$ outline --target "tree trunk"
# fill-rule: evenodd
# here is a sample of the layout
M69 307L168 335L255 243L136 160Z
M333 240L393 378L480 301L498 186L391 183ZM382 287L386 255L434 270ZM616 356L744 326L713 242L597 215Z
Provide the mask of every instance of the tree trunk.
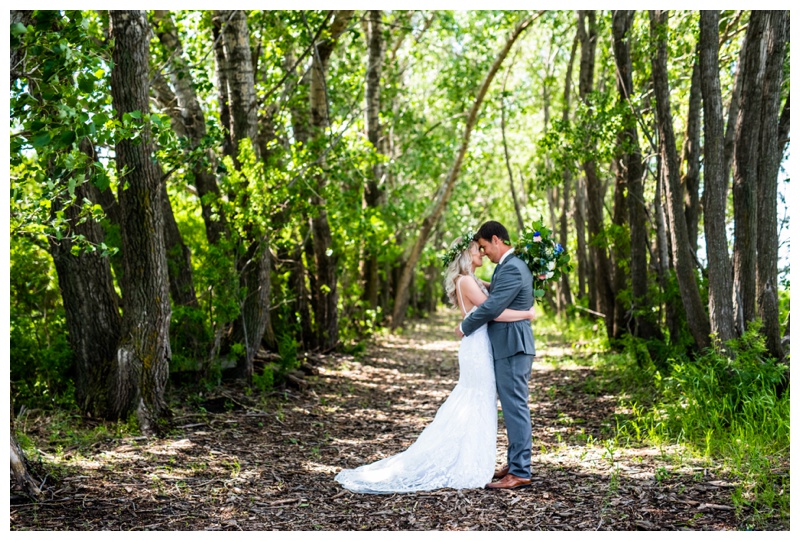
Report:
M657 170L656 191L654 201L654 213L656 221L656 251L658 255L656 262L659 285L663 294L667 295L670 288L668 275L672 269L670 237L663 199L665 178L664 177L664 169L661 165L662 161L660 155L657 159ZM679 310L670 294L667 298L664 316L671 343L675 344L679 342L680 328Z
M183 56L183 52L177 29L168 11L156 10L152 13L156 22L156 33L165 50L171 53L169 60L169 70L170 82L175 90L173 104L169 97L161 102L172 118L172 125L176 132L187 137L191 151L203 145L207 132L205 116L196 93L189 64ZM195 160L190 165L192 175L201 207L208 243L217 244L226 234L226 217L218 202L221 196L213 170L216 161L211 150L205 150L203 160Z
M787 94L779 122L778 135L778 142L782 155L788 147L789 140L790 116L790 92L787 92Z
M615 11L613 17L614 52L616 61L618 99L631 109L626 118L625 127L619 136L620 148L624 149L620 161L622 172L626 177L628 192L628 219L630 226L630 269L632 296L632 335L646 339L663 339L663 335L652 316L651 305L648 292L648 267L647 263L648 243L648 227L644 195L644 166L638 140L634 107L631 97L633 89L630 31L635 14L635 11Z
M594 287L589 287L593 277L592 267L589 263L587 255L586 234L586 197L585 182L583 178L579 178L576 185L573 214L573 221L575 225L577 246L578 276L579 280L578 297L583 298L589 295L589 307L595 310L597 309L596 296Z
M292 131L296 142L306 146L311 136L310 131L310 113L307 99L292 99L289 103L289 108L291 115ZM309 95L309 87L310 71L306 71L302 77L298 76L296 64L297 60L292 49L287 47L284 60L284 67L288 73L286 82L287 88L287 92L291 94L299 93L306 97Z
M725 166L725 143L721 91L719 76L719 12L715 10L703 10L700 15L700 28L699 47L704 127L704 226L708 269L709 311L711 331L716 339L724 343L735 337L732 297L732 280L726 229L727 183L727 174Z
M13 86L14 82L21 77L25 77L23 59L24 61L24 51L19 48L14 46L14 40L12 37L12 45L10 48L10 85ZM33 10L10 10L10 24L21 24L27 27L33 20Z
M29 497L36 499L40 498L42 494L36 481L30 473L27 460L22 449L16 439L12 427L10 437L10 468L15 481Z
M174 305L199 309L193 279L193 272L191 260L191 252L184 242L173 213L165 181L162 185L160 197L163 206L164 222L164 237L167 254L170 295ZM177 98L160 72L155 72L151 81L151 90L162 107L171 117L171 124L179 136L188 136L180 105ZM201 342L202 332L198 332L198 325L188 312L182 312L173 326L173 343L188 341L188 348L193 352L200 352L203 346ZM177 49L169 59L174 59L175 55L180 53L180 44L177 38L177 31L164 11L155 14L157 22L159 13L169 22L159 25L162 29L171 25L173 34L166 42L169 51L177 45ZM173 65L171 71L173 84L187 86L176 73L181 65ZM184 78L189 77L188 67L182 66L186 71ZM159 166L159 174L164 175L163 171Z
M298 342L306 349L312 348L316 342L312 318L312 292L316 290L313 250L310 228L310 219L304 214L299 223L299 230L296 236L297 242L291 252L289 265L290 269L289 281L292 294L291 304L292 312L298 314L299 333ZM310 114L307 99L292 99L289 102L293 136L296 142L306 146L310 138ZM286 89L287 94L294 94L307 98L309 73L302 78L297 75L296 60L292 49L288 48L285 53L284 66L287 72ZM303 253L310 268L307 268L303 261Z
M573 204L571 191L572 189L572 176L569 168L564 166L562 174L562 182L563 186L562 195L562 207L559 219L560 228L559 233L559 240L561 245L566 248L568 245L568 218L570 205ZM562 122L566 125L569 120L570 112L570 101L572 81L572 75L574 63L576 56L577 47L579 43L577 31L572 44L565 80L563 100ZM566 273L563 273L561 279L560 295L561 297L561 304L566 307L571 306L573 302L569 278Z
M631 329L629 322L632 318L631 308L626 309L624 298L616 293L626 290L629 275L625 270L625 262L630 261L630 245L617 237L611 245L611 273L614 308L613 337L619 339ZM617 231L622 231L629 222L628 200L630 155L626 152L616 157L614 161L615 165L614 201L612 223ZM625 73L629 73L633 70L627 66L621 66L617 62L617 87L620 100L624 100L631 90L627 90L623 93L620 88L621 82L619 77L631 77ZM620 148L626 137L624 133L618 133L617 138ZM618 48L616 34L614 34L615 52ZM626 18L633 19L633 13ZM627 46L627 41L626 43L618 46Z
M90 218L82 223L79 219L80 205L84 198L96 203L99 199L98 189L90 182L85 182L75 187L76 204L65 205L60 198L53 201L53 213L62 210L71 224L66 238L60 241L49 238L49 246L56 270L64 307L70 347L73 353L76 365L75 391L77 404L83 412L95 417L104 417L108 415L109 391L108 383L120 335L122 322L109 259L96 252L83 251L76 254L72 253L73 244L68 238L80 234L97 246L105 241L105 233L100 224ZM79 144L84 153L93 154L90 141L84 140Z
M725 131L724 154L724 169L726 184L728 183L730 178L733 159L734 147L734 138L735 128L741 102L741 95L743 80L743 75L742 77L745 48L742 46L736 65L736 73L732 93L728 107Z
M631 316L630 310L627 310L622 297L616 294L626 289L628 275L625 270L625 262L630 261L630 245L619 238L615 238L611 246L612 260L609 264L612 268L611 279L614 303L614 324L613 335L615 339L620 339L624 333L629 332L629 323ZM614 188L614 202L612 222L618 231L622 231L629 220L628 205L628 197L627 193L629 189L628 179L629 173L627 166L618 159Z
M616 338L615 325L616 321L615 308L615 294L613 288L610 264L606 249L606 242L603 222L604 204L602 182L597 173L597 166L594 159L588 159L582 164L586 177L587 222L589 237L588 241L591 261L593 262L594 280L589 286L596 291L597 310L604 314L607 335L610 340ZM594 11L578 11L578 31L581 44L581 54L579 84L580 98L588 104L588 96L593 87L597 33Z
M650 11L651 37L656 52L651 58L660 143L661 165L664 175L665 196L672 246L672 252L678 284L690 331L698 347L703 350L709 346L710 325L700 295L694 271L694 264L689 245L688 233L685 219L682 193L680 189L679 166L670 105L667 65L667 33L668 11Z
M219 29L221 50L224 60L219 67L226 86L226 92L230 118L228 123L225 127L229 129L232 148L230 155L237 167L240 167L239 158L241 145L247 140L254 154L260 158L257 142L258 136L258 125L254 75L250 45L250 33L245 12L238 10L216 11L213 18L214 24Z
M294 306L299 319L300 341L304 349L308 349L314 342L311 312L310 306L311 296L306 283L306 270L302 260L302 251L305 245L310 243L310 233L305 225L301 225L300 236L301 237L292 254L290 275L291 289L296 297ZM310 254L313 250L309 245L307 250ZM304 238L308 240L303 241Z
M118 174L125 180L120 185L118 197L122 213L121 232L124 263L122 333L111 378L111 412L114 418L123 418L135 410L140 429L146 434L160 432L160 421L170 414L164 395L168 378L171 353L169 338L170 309L166 254L163 235L163 208L159 203L163 179L153 158L153 147L149 126L144 124L138 141L123 139L116 144L116 162ZM115 43L111 76L111 92L116 115L120 122L124 113L148 111L149 71L149 27L145 11L110 11L111 33Z
M380 98L381 80L381 73L385 52L385 47L382 28L382 10L371 10L368 15L369 27L369 54L366 78L367 124L368 138L375 152L379 154L385 154L385 144L382 136L380 121L381 102ZM364 290L363 297L370 309L375 310L378 305L379 283L379 270L378 257L373 246L366 249L363 276ZM376 212L384 204L385 194L382 187L385 167L382 163L376 163L372 169L372 178L368 180L364 196L364 202L369 212Z
M49 181L57 183L50 211L53 218L61 212L65 220L66 230L61 238L47 237L48 250L53 259L64 308L68 340L74 364L75 400L82 412L93 417L109 417L110 391L109 380L121 330L120 299L115 289L110 257L100 253L79 248L73 240L79 236L97 248L107 240L103 225L89 216L81 216L81 209L85 201L101 205L107 212L108 221L119 225L119 209L110 189L103 195L91 181L96 154L89 138L82 138L78 144L78 150L88 157L85 169L69 172L69 182L75 185L71 198L66 187L63 169L56 171L57 156L53 155L47 169ZM12 62L20 62L18 74L12 68L12 77L25 77L25 82L38 102L47 103L38 92L34 78L41 67L25 65L38 63L23 50L15 61L12 50ZM35 23L31 12L12 12L12 21L26 25ZM42 115L56 117L55 105L48 105ZM80 181L78 177L83 176L88 180ZM58 24L50 29L58 31Z
M510 189L516 217L518 229L518 233L521 233L524 228L524 223L521 212L521 208L519 200L517 196L516 189L510 162L510 157L507 143L505 125L506 124L505 119L506 114L505 109L505 99L501 96L501 130L506 168L508 173ZM506 72L508 76L510 70ZM505 89L505 80L504 82L504 91ZM546 120L544 125L547 125Z
M396 291L391 326L394 330L403 325L409 300L409 285L423 248L449 200L453 190L469 145L470 136L476 122L479 110L484 98L493 79L516 40L524 30L528 28L533 21L535 17L528 17L516 26L509 36L504 46L495 60L480 88L469 112L463 134L461 144L454 163L446 179L439 189L430 211L422 220L417 238L407 258Z
M761 124L764 63L763 48L763 37L768 14L764 11L753 10L751 14L744 43L744 63L742 67L742 99L737 118L734 136L733 181L734 224L733 281L733 299L737 328L737 332L741 334L756 315L756 298L757 212L756 189L758 174L759 135Z
M227 77L230 71L222 33L223 26L235 15L235 11L219 12L218 17L212 17L212 32L215 62L216 87L218 95L218 104L220 124L223 128L222 152L224 156L231 156L235 154L230 127L231 121L229 84Z
M334 249L326 202L324 196L327 184L327 179L324 173L317 173L316 178L316 189L312 199L312 205L318 211L311 219L311 228L316 266L317 287L313 292L317 330L317 345L326 351L332 348L339 342L337 265L338 257ZM336 42L346 29L354 12L353 10L338 10L331 25L329 36L316 44L311 68L310 89L310 106L313 137L318 145L327 138L326 132L330 126L326 81L327 68ZM324 157L320 155L319 162L323 169L325 162Z
M184 242L173 213L166 187L166 182L162 181L160 191L159 198L163 207L162 211L164 218L164 240L167 257L170 294L174 305L199 308L193 281L193 273L191 261L191 252ZM163 171L158 167L157 173L163 177Z
M546 53L545 73L542 82L543 134L546 135L551 128L550 121L550 87L553 69L553 56L551 52L553 47L554 35L551 35L549 49ZM549 227L551 231L556 232L556 218L555 211L558 199L558 191L557 186L548 186L544 189L549 217ZM549 288L546 290L544 299L551 308L560 316L564 308L560 303L561 296L557 292L559 284L556 284L556 295L554 296ZM503 107L502 125L503 129L503 140L509 172L511 171L507 147L505 139L505 108ZM513 186L513 178L511 178L512 190L520 226L520 234L523 228L520 210L516 202L516 195ZM549 156L544 156L545 167L548 172L553 169L552 161ZM506 81L513 65L513 59L507 70L503 85L502 95L505 96Z
M786 11L770 11L766 30L766 61L761 112L761 129L758 156L757 199L757 221L759 225L757 239L757 287L758 315L763 323L762 332L765 337L768 351L777 361L783 358L779 317L778 284L778 257L777 190L778 176L783 155L783 146L779 139L780 105L785 46L787 39L788 16Z
M686 170L680 182L683 188L684 206L684 211L690 248L692 252L696 254L698 237L699 217L701 212L699 196L700 174L700 163L701 147L700 149L702 98L700 83L700 68L697 58L695 58L692 71L689 102L689 107L687 115L687 125L682 154L682 161L686 163Z
M217 48L218 65L220 70L219 81L223 86L219 89L221 103L227 99L229 124L225 126L230 136L230 155L236 167L240 168L239 154L242 150L242 145L246 144L258 161L261 157L258 142L258 124L254 74L250 44L250 35L246 14L241 10L228 11L215 11L213 22L220 38ZM237 358L236 377L249 381L253 374L253 358L258 351L265 334L270 335L270 281L271 255L266 232L258 231L256 226L248 225L242 233L242 256L237 259L237 270L240 275L240 286L244 293L239 316L234 320L229 342L244 344L245 354ZM246 197L242 202L242 207L246 208L248 203Z

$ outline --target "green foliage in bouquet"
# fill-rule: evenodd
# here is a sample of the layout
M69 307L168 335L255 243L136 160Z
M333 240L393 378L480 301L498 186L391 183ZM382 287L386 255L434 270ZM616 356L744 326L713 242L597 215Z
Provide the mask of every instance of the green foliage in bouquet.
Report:
M534 293L535 299L540 303L545 293L545 288L549 287L549 283L558 281L562 274L571 271L573 267L570 263L570 256L560 244L551 239L552 231L543 225L542 220L532 222L531 229L524 229L522 233L514 246L515 255L525 262L532 274Z

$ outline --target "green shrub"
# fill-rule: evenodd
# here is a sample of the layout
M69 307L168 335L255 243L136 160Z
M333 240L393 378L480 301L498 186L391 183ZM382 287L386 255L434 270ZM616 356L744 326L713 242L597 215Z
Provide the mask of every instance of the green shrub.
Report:
M727 472L739 479L732 500L746 527L755 529L773 523L775 519L788 520L789 506L790 391L779 394L778 390L787 368L768 355L759 323L755 321L741 337L728 343L726 347L707 351L692 360L685 357L670 359L667 372L653 371L653 399L637 402L634 397L641 396L641 392L629 389L631 417L618 419L617 438L624 439L646 440L651 443L682 443L711 459L720 461ZM632 388L637 386L636 378L630 373L646 373L632 360L641 348L630 348L625 362L607 361L601 369L605 380L616 371L629 375L623 377Z
M275 367L270 364L265 366L260 374L254 372L253 379L253 385L262 393L267 393L273 388L274 384Z
M74 389L72 381L73 357L67 338L66 320L56 275L49 254L27 238L11 236L11 264L9 276L10 290L10 323L9 346L11 394L15 403L35 407L43 407L72 402L74 398Z
M773 417L778 401L776 389L782 378L786 368L767 355L763 336L759 334L760 326L754 323L741 338L730 342L730 355L719 349L708 351L694 361L672 362L670 375L662 380L662 394L665 412L673 431L692 441L704 441L709 431L724 433L745 427L754 434L760 434L788 442L788 421L783 432L782 423Z
M212 337L207 327L207 323L203 311L198 308L177 305L173 305L170 326L170 339L172 355L170 370L174 372L187 371L195 371L207 357L211 348Z

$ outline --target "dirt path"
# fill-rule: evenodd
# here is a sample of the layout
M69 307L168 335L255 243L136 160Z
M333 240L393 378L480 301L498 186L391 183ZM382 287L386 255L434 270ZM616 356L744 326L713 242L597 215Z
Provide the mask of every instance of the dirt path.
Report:
M607 530L734 530L741 527L731 506L730 494L734 487L677 448L616 448L609 444L617 397L594 394L591 367L558 361L558 355L571 352L552 337L536 337L540 358L535 364L530 386L534 430L533 487L516 491L452 490L400 495L360 495L341 490L332 477L343 467L353 467L396 453L409 445L430 420L457 380L457 343L453 336L456 314L445 312L426 322L411 323L405 333L380 339L359 357L337 355L324 358L306 388L280 393L258 407L253 397L232 388L194 405L187 397L175 406L175 428L171 437L154 440L109 437L89 450L47 451L47 425L30 422L24 429L59 467L51 469L46 485L48 498L37 504L11 493L11 530ZM506 441L502 422L498 440L498 465L503 461Z

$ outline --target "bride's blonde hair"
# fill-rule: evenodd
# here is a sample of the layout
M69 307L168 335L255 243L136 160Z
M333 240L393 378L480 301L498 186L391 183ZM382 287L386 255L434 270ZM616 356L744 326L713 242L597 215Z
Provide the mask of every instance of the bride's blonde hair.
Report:
M478 243L471 241L466 248L451 261L445 269L444 278L444 285L447 296L449 300L454 307L459 307L456 289L457 285L456 281L459 276L472 274L472 259L470 253L470 249ZM450 250L463 241L462 237L457 237L451 245Z

